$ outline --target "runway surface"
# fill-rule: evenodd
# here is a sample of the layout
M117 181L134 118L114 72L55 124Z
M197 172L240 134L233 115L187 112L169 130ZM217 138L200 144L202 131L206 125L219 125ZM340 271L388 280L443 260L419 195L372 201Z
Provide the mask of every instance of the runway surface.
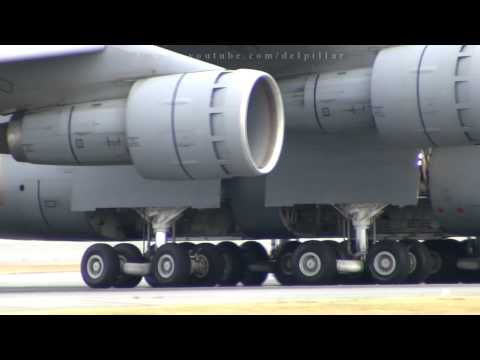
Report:
M190 289L186 288L162 289L152 289L142 283L139 288L126 290L113 289L109 290L92 290L84 286L78 273L70 272L66 273L27 273L12 275L0 275L0 314L125 314L160 315L183 314L348 314L480 314L480 286L463 285L376 286L289 287L279 287L272 278L262 288L218 288Z

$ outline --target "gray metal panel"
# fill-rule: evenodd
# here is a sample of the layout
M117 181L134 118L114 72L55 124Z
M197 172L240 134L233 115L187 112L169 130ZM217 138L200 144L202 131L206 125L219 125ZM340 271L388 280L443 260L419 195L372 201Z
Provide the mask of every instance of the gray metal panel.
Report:
M42 216L47 224L50 232L57 234L67 234L69 233L85 235L94 235L93 227L89 224L86 213L78 212L73 212L70 210L71 206L71 181L65 181L65 179L47 179L38 181L38 200L40 204Z
M292 238L295 236L289 232L282 221L280 212L281 208L268 208L264 206L265 202L265 189L266 177L245 178L238 178L226 181L227 188L230 193L231 202L231 206L235 220L240 232L246 237L259 238Z
M17 162L7 155L0 155L0 217L2 221L0 228L1 235L30 236L30 238L40 235L78 234L93 233L92 228L87 224L84 213L74 213L70 212L71 178L71 168L63 167L25 164Z
M220 201L221 185L220 180L192 181L158 181L146 180L139 175L133 166L104 166L100 167L81 167L74 169L72 199L72 211L89 211L102 208L141 208L148 207L171 208L179 207L208 208L220 208Z
M480 155L480 147L476 146L469 146L467 147L456 147L436 149L433 151L430 164L430 191L433 210L443 229L451 233L463 235L480 235L480 192L478 191L480 182L480 173L478 166Z
M302 133L288 132L282 159L274 172L267 177L266 206L290 206L294 204L325 204L375 202L399 205L413 205L417 203L419 172L416 164L418 149L385 148L377 135L337 136L331 135L321 136Z

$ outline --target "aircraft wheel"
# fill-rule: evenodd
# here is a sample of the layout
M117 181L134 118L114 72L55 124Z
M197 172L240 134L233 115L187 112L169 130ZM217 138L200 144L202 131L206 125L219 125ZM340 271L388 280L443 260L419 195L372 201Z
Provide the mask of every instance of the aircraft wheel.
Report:
M373 246L369 251L367 257L367 266L374 281L379 284L398 284L403 283L408 279L410 267L410 262L408 252L408 247L401 243L390 241L384 241Z
M152 260L152 273L159 287L164 287L172 286L170 287L180 286L188 284L191 270L191 261L187 250L185 247L170 243L161 246L156 252Z
M217 285L221 278L224 272L225 262L221 252L217 247L212 244L205 243L198 245L195 249L195 254L193 255L195 263L193 266L193 272L190 277L191 281L190 280L191 285L198 286L212 287Z
M269 274L265 272L258 272L250 271L248 268L249 265L254 263L268 261L269 257L267 252L265 248L259 243L251 241L252 242L247 242L240 246L241 250L245 268L241 281L243 285L248 286L261 286L266 280Z
M423 244L417 241L411 241L408 245L408 253L410 266L409 271L409 276L406 283L417 284L423 283L427 280L431 273L433 260L430 255L428 248Z
M325 285L333 283L337 276L336 259L337 257L335 248L330 244L317 241L309 241L298 246L293 255L292 259L295 276L299 284L312 285Z
M242 256L241 249L235 244L231 242L223 242L219 244L218 243L217 247L221 253L224 259L225 264L223 273L218 283L221 286L236 286L242 279L243 274L245 270L245 265L243 261Z
M298 247L300 243L296 241L291 241L281 245L275 262L274 269L274 275L276 279L281 285L288 286L296 284L296 278L294 272L292 259L295 251Z
M427 280L427 283L443 283L450 284L459 282L460 272L457 266L457 261L461 253L461 249L460 245L457 241L448 239L446 240L429 240L425 242L425 244L431 253L431 255L434 260L432 269L432 273Z
M131 244L125 243L123 244L117 244L114 248L120 261L120 264L128 262L137 263L144 263L144 258L142 254L138 248ZM113 287L120 288L134 288L142 281L142 276L134 276L120 273Z
M178 246L182 247L187 250L186 251L190 254L196 250L197 245L193 244L194 243L184 242L180 242L182 243L177 243L177 247Z
M154 288L158 288L163 286L157 281L157 280L153 274L152 274L144 276L145 283L146 282L150 287Z
M478 257L478 250L477 248L478 244L478 240L469 239L462 242L461 253L460 257L471 258L469 257L474 257L474 258ZM458 269L459 277L461 282L465 284L476 284L480 283L480 271L478 270L474 271L461 269Z
M95 244L88 248L82 257L81 266L81 274L84 281L90 288L110 288L115 284L120 272L120 261L116 251L111 246L104 244Z

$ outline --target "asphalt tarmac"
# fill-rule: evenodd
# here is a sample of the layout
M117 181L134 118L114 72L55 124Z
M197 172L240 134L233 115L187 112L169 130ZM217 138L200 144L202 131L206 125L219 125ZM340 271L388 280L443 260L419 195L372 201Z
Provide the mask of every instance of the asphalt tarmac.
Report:
M280 287L271 277L263 287L255 288L248 288L240 286L233 288L175 288L153 289L142 283L137 289L124 289L94 290L86 288L77 272L65 272L63 273L29 273L0 275L0 314L48 314L71 315L92 314L107 315L111 314L128 315L206 314L211 315L231 314L235 315L278 314L351 314L359 315L374 314L480 314L480 285L436 285L364 286L294 287Z

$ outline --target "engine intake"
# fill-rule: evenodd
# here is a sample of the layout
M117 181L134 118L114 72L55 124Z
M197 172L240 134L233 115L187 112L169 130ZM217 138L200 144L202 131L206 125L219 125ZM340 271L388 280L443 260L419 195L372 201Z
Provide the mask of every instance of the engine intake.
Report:
M278 162L283 144L284 128L283 104L279 88L273 78L265 73L251 70L239 70L231 72L224 71L214 72L203 72L155 78L138 82L131 91L127 104L127 133L131 157L137 169L146 179L193 179L226 178L237 176L245 177L269 174Z

